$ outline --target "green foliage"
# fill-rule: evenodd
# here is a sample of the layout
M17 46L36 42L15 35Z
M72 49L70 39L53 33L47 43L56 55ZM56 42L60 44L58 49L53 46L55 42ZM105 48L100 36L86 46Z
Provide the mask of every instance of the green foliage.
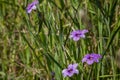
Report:
M120 80L120 73L119 75L120 68L119 64L116 58L120 55L118 50L120 50L120 16L120 0L39 0L39 5L37 5L37 10L33 10L30 14L27 14L26 9L27 5L33 1L31 0L0 0L0 80L50 80L53 78L51 72L55 72L55 77L54 75L55 80ZM81 61L84 55L88 53L93 53L91 52L100 54L103 56L99 63L95 63L94 65L89 66L84 65ZM77 63L79 64L78 68L79 74L69 78L69 77L64 78L62 74L62 70L72 63ZM69 38L70 32L78 29L88 29L89 33L87 34L85 39L81 39L77 42L76 42Z

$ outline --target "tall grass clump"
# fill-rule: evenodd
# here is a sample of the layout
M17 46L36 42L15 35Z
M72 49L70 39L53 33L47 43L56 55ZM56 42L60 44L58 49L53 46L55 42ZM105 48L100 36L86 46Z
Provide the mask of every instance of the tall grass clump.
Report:
M0 80L120 80L120 22L120 0L7 0L9 1L4 0L0 0Z

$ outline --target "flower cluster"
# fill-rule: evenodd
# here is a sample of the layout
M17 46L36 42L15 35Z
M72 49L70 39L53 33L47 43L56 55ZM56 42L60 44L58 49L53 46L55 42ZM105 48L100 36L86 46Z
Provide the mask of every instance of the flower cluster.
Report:
M99 54L93 53L89 54L87 54L83 57L82 62L83 63L87 63L88 65L92 65L94 63L98 63L100 58L101 58L103 57ZM74 75L74 74L78 74L79 72L77 69L78 64L76 63L77 64L72 64L68 65L68 67L67 68L62 70L62 73L64 77L68 77L66 76L70 77ZM85 38L85 33L86 33L89 31L85 29L83 30L76 30L70 33L70 38L73 38L74 41L77 41L81 38Z
M31 13L31 11L36 9L36 5L39 3L38 0L34 0L31 4L28 4L27 9L27 13Z
M79 64L72 64L68 65L68 68L64 69L62 72L63 76L66 77L66 76L70 77L74 75L74 74L78 74L80 72L76 69L78 65Z
M91 53L92 54L87 54L83 57L82 62L83 63L87 63L88 65L92 65L94 63L98 63L100 58L101 58L103 57L99 54ZM79 74L78 68L77 70L78 64L76 63L74 64L69 64L67 68L62 70L62 73L64 77L68 77L66 76L71 77L75 74ZM84 29L85 30L75 30L70 33L70 38L71 38L75 41L81 40L79 39L81 38L85 38L85 34L88 33L88 30ZM26 7L27 13L31 13L32 10L36 10L37 7L35 6L40 2L38 0L34 0L32 3L28 4L27 9ZM55 80L54 75L55 77L55 73L53 71L52 76L52 80Z
M94 62L98 63L100 58L101 58L103 57L99 54L91 53L93 54L89 54L85 55L83 59L82 58L82 63L86 62L88 65L92 65Z

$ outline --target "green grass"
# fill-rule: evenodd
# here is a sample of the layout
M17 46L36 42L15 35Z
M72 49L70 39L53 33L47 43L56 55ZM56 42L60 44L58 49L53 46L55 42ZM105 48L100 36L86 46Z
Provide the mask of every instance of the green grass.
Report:
M55 77L54 75L55 80L120 80L120 65L119 61L120 49L120 0L39 0L39 5L37 5L37 10L32 11L29 15L26 12L26 8L28 4L32 2L32 0L0 0L0 80L51 80L52 78L51 72L55 72ZM92 52L101 54L103 56L99 63L94 64L90 66L83 65L81 61L84 55L88 53L92 53ZM62 74L62 70L72 63L79 63L78 69L80 74L74 76L70 78L68 77L64 78ZM70 33L74 30L78 30L79 29L88 29L89 31L87 34L85 39L81 39L77 42L76 42L69 38Z

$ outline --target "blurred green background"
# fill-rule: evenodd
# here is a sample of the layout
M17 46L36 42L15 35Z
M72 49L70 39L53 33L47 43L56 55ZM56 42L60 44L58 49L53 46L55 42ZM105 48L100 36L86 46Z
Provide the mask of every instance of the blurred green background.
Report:
M34 1L30 0L0 0L0 80L52 80L53 77L56 80L120 80L120 23L120 0L39 0L39 4L37 6L37 10L33 10L30 14L27 14L26 9L27 5ZM93 53L91 52L99 53L104 56L100 63L86 68L81 62L83 56L88 53ZM80 71L79 75L76 75L72 78L64 78L61 73L62 69L66 68L69 63L80 63L78 68ZM82 39L77 42L75 42L69 38L70 32L78 29L89 29L89 33L86 35L86 39ZM52 76L51 72L55 72L55 76Z

